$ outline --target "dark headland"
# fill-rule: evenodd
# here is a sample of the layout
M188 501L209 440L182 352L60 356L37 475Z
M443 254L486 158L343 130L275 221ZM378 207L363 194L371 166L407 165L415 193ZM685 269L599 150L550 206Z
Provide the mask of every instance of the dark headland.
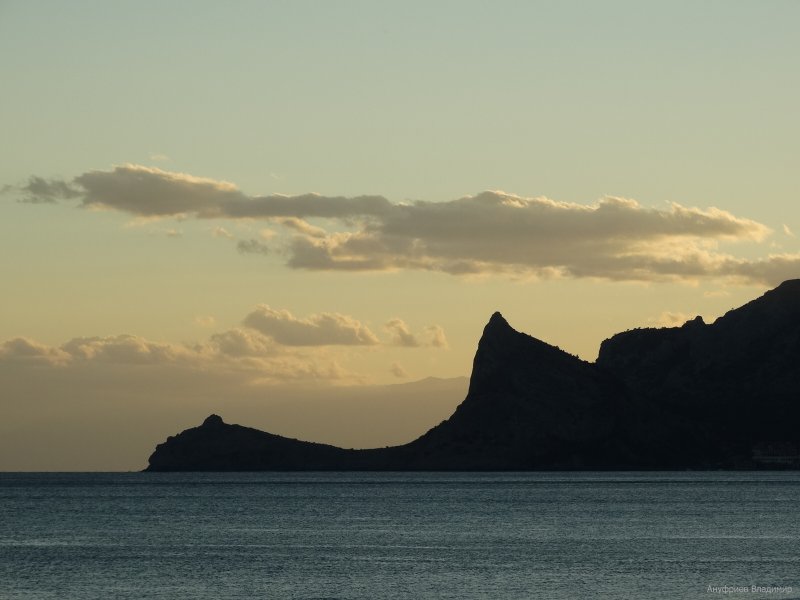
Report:
M597 361L592 364L512 328L498 312L492 315L479 341L467 396L450 418L408 444L380 449L350 450L282 437L243 426L227 424L216 415L158 445L149 460L148 471L373 470L523 470L800 468L800 280L790 280L708 325L699 317L679 327L636 329L617 334L602 343Z

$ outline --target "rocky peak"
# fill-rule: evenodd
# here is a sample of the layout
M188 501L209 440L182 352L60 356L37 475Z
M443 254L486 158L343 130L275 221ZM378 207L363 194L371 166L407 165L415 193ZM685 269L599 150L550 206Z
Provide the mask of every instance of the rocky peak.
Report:
M500 361L512 366L538 358L547 360L551 359L558 360L566 359L573 360L576 359L558 348L527 334L515 330L502 315L500 312L494 312L490 318L483 331L475 358L474 367L476 367L481 363L492 363Z
M685 322L680 329L695 329L707 326L702 317L698 315L694 318Z
M510 327L507 321L498 310L491 315L491 316L487 326L498 327Z
M225 424L222 418L216 414L212 414L206 418L202 423L201 427L206 428L216 428L221 426Z
M517 333L509 324L500 312L494 312L491 316L483 332L483 338L488 338L507 335L510 332Z

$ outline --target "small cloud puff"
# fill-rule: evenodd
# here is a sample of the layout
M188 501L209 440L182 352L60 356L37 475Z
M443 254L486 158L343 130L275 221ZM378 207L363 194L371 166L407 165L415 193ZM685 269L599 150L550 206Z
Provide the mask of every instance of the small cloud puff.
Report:
M194 318L194 323L201 327L208 328L212 327L216 324L216 320L213 316L207 315L199 315Z
M390 332L392 345L403 347L414 347L427 346L439 348L447 348L447 343L446 337L442 327L438 325L429 326L424 329L422 335L417 335L413 333L402 319L394 318L386 322L384 326L386 330Z
M440 325L433 325L425 328L425 333L428 340L428 345L438 348L448 348L448 344L444 330Z
M410 331L408 327L404 321L398 318L392 318L385 324L385 328L392 334L392 344L397 346L406 347L416 347L420 346L420 343L414 335Z
M236 237L223 227L217 226L212 229L211 232L212 237L216 238L220 238L232 240Z
M286 310L276 310L267 305L262 304L244 318L243 324L270 337L280 344L291 346L356 345L379 345L379 340L370 329L357 320L351 317L337 313L323 313L302 319L296 317Z

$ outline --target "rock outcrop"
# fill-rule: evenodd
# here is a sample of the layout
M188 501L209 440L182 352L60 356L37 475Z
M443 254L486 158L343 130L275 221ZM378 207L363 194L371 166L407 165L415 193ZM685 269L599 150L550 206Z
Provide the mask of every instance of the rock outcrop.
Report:
M800 468L800 307L800 280L792 280L707 325L699 317L677 328L638 329L621 333L603 342L597 362L589 363L514 329L496 312L486 325L475 356L468 394L450 418L407 445L374 450L349 450L286 438L225 422L214 414L199 427L189 429L159 445L151 457L148 471L351 470L488 470L728 468Z
M644 409L639 411L638 420L632 431L645 465L731 467L757 466L757 448L776 443L797 443L800 433L800 280L790 280L745 305L726 314L707 326L699 317L677 328L633 330L615 335L601 345L597 365L625 383L630 395Z

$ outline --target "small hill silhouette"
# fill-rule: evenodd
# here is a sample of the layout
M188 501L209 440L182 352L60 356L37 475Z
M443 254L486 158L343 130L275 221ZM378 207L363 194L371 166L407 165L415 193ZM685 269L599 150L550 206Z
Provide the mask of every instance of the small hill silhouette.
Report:
M699 317L680 327L626 331L603 342L597 362L591 364L512 328L499 312L494 313L485 327L475 356L468 394L450 418L407 445L379 449L350 450L287 438L225 422L217 415L209 416L200 427L189 429L157 446L149 461L148 471L348 470L500 470L730 468L799 468L800 460L800 280L790 280L708 325Z

